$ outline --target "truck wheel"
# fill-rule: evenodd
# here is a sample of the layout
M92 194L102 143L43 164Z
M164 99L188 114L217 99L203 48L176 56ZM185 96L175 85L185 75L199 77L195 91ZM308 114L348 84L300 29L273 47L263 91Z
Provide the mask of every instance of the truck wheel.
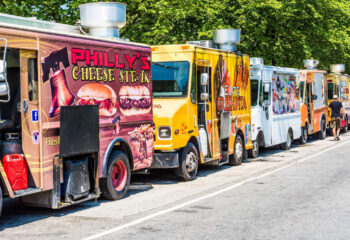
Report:
M240 135L237 135L235 140L234 149L234 154L230 155L229 160L229 164L233 166L237 166L241 164L243 158L244 152L244 148L242 138L241 139Z
M0 186L0 215L1 217L2 209L3 201L2 190Z
M301 131L301 135L299 140L300 144L306 144L308 139L308 131L307 126L303 127L302 127Z
M190 143L187 144L187 145L181 152L179 163L179 167L175 169L175 175L181 179L181 180L188 181L195 179L196 175L197 175L199 162L199 157L198 152L194 144Z
M249 157L252 158L257 158L259 155L259 144L258 139L255 141L253 141L253 148L248 151Z
M326 138L327 132L325 119L322 119L321 122L321 131L319 133L319 139L323 140L324 139Z
M292 138L291 133L289 130L287 134L287 138L286 142L281 144L280 146L282 150L289 150L291 148L292 142Z
M127 155L120 151L116 151L112 153L109 161L107 171L107 177L100 179L100 185L101 193L102 197L108 200L117 200L123 198L127 192L130 184L130 180L131 174L130 166Z

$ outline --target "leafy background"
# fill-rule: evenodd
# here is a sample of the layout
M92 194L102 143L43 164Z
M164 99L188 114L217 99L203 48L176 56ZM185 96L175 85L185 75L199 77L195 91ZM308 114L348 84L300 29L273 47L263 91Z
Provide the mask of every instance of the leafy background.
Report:
M190 40L204 40L212 38L212 30L219 28L237 28L242 30L241 42L238 49L252 56L258 56L263 57L266 64L302 68L302 60L312 58L320 60L320 69L329 70L329 65L336 63L345 63L347 67L346 73L350 73L350 0L235 0L119 0L127 4L127 24L121 31L121 36L130 40L150 44L183 43ZM75 24L79 18L79 5L88 2L96 2L96 0L3 0L0 4L0 12L69 24Z

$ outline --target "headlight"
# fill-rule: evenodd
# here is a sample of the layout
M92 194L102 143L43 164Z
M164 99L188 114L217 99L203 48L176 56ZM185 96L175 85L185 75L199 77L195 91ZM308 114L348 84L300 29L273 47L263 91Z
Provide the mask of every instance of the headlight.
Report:
M159 127L158 130L158 137L161 139L170 139L171 137L171 128L167 126L163 126L165 127Z

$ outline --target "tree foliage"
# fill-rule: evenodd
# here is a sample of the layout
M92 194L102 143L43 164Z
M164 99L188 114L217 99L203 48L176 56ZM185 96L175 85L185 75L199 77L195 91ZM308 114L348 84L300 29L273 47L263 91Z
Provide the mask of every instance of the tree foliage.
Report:
M121 0L127 4L127 24L121 31L122 36L134 41L152 44L181 43L191 40L212 39L212 29L223 28L239 28L242 32L241 43L238 48L251 56L259 56L264 58L265 63L286 66L302 68L302 59L312 58L320 60L320 68L329 69L329 65L335 63L346 63L348 73L350 73L350 1L346 0L221 0ZM34 16L41 19L70 24L75 24L79 18L79 4L97 1L95 0L3 0L0 9L1 13L6 13L23 16Z

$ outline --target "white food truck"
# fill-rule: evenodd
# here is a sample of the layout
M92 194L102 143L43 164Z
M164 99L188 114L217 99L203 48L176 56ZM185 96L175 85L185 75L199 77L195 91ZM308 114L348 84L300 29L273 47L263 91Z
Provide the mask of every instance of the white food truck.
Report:
M270 66L263 65L263 58L250 58L251 84L251 115L253 148L249 153L252 158L259 156L259 147L268 147L278 145L285 150L290 149L293 140L300 139L301 133L301 116L300 107L299 84L300 72L298 69Z

